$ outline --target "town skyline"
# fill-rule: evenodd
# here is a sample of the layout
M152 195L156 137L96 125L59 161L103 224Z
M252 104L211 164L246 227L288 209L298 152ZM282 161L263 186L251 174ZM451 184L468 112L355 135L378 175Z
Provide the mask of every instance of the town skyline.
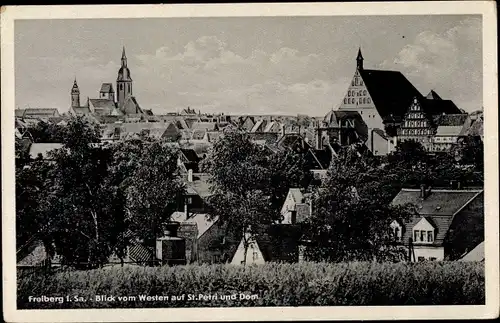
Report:
M75 76L80 87L82 104L89 98L97 98L101 83L112 83L115 88L122 48L126 48L132 78L134 82L134 94L143 109L152 109L155 114L179 111L189 106L204 113L309 115L317 117L337 108L344 96L356 67L356 56L359 46L363 52L366 69L400 70L423 95L434 89L442 98L453 100L458 107L470 113L482 107L482 55L481 18L474 16L437 16L373 17L285 17L227 18L105 19L96 23L88 20L34 21L16 22L16 107L55 108L66 113L70 105L70 92ZM378 30L374 36L370 30Z

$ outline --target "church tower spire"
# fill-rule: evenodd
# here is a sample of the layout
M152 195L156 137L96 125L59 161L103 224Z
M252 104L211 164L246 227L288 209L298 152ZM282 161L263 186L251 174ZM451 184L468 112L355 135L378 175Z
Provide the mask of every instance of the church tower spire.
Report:
M122 54L121 61L122 65L120 66L124 67L127 67L127 59L125 51L125 47L123 45Z
M121 66L118 72L117 83L117 99L118 107L121 109L128 98L133 95L132 88L132 82L130 70L127 66L127 58L125 52L125 47L123 47L121 61Z
M357 59L356 57L357 65L357 69L359 70L363 70L363 61L364 59L361 52L361 48L359 48L358 50Z
M76 108L80 107L80 92L77 83L76 76L74 82L72 89L71 90L71 106L72 108Z

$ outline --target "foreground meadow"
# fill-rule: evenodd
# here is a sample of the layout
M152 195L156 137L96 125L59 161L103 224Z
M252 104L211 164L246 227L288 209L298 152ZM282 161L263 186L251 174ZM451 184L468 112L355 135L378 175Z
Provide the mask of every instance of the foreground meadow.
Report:
M485 304L484 263L452 262L390 263L372 263L354 262L337 264L315 263L283 264L271 263L259 266L197 265L152 268L135 266L116 267L85 271L69 271L46 275L30 275L18 279L17 299L19 309L40 308L130 308L157 307L286 306L380 305L424 305Z

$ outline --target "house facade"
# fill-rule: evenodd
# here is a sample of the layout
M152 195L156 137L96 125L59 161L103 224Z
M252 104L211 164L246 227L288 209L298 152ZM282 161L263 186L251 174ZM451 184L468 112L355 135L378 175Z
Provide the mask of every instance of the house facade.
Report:
M433 90L426 98L414 97L405 115L400 126L397 130L397 142L412 140L421 143L423 147L430 151L440 151L449 150L466 127L469 119L467 114L462 113L451 100L442 100ZM433 100L428 98L433 96Z
M395 205L404 205L408 203L415 205L415 215L405 221L394 220L390 225L395 244L403 246L408 250L408 257L409 261L442 260L457 260L465 252L472 249L484 239L484 198L483 189L456 190L444 189L431 189L423 186L419 189L402 189L391 203Z

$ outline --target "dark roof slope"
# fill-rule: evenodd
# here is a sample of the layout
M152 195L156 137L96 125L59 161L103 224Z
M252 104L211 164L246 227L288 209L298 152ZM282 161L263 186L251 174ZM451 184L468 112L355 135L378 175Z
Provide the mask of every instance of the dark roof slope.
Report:
M442 114L440 115L435 115L433 119L437 126L463 126L466 121L467 121L468 115L469 114Z
M196 153L193 149L180 149L180 150L185 157L189 162L193 162L195 163L199 162L200 159Z
M463 112L455 105L453 101L449 100L441 100L425 99L425 98L421 100L421 104L422 108L426 113L430 115L447 114L463 114Z
M403 74L397 71L375 70L370 70L366 69L360 71L361 76L375 105L377 110L384 121L399 121L404 116L414 97L422 98L421 94L406 78Z

